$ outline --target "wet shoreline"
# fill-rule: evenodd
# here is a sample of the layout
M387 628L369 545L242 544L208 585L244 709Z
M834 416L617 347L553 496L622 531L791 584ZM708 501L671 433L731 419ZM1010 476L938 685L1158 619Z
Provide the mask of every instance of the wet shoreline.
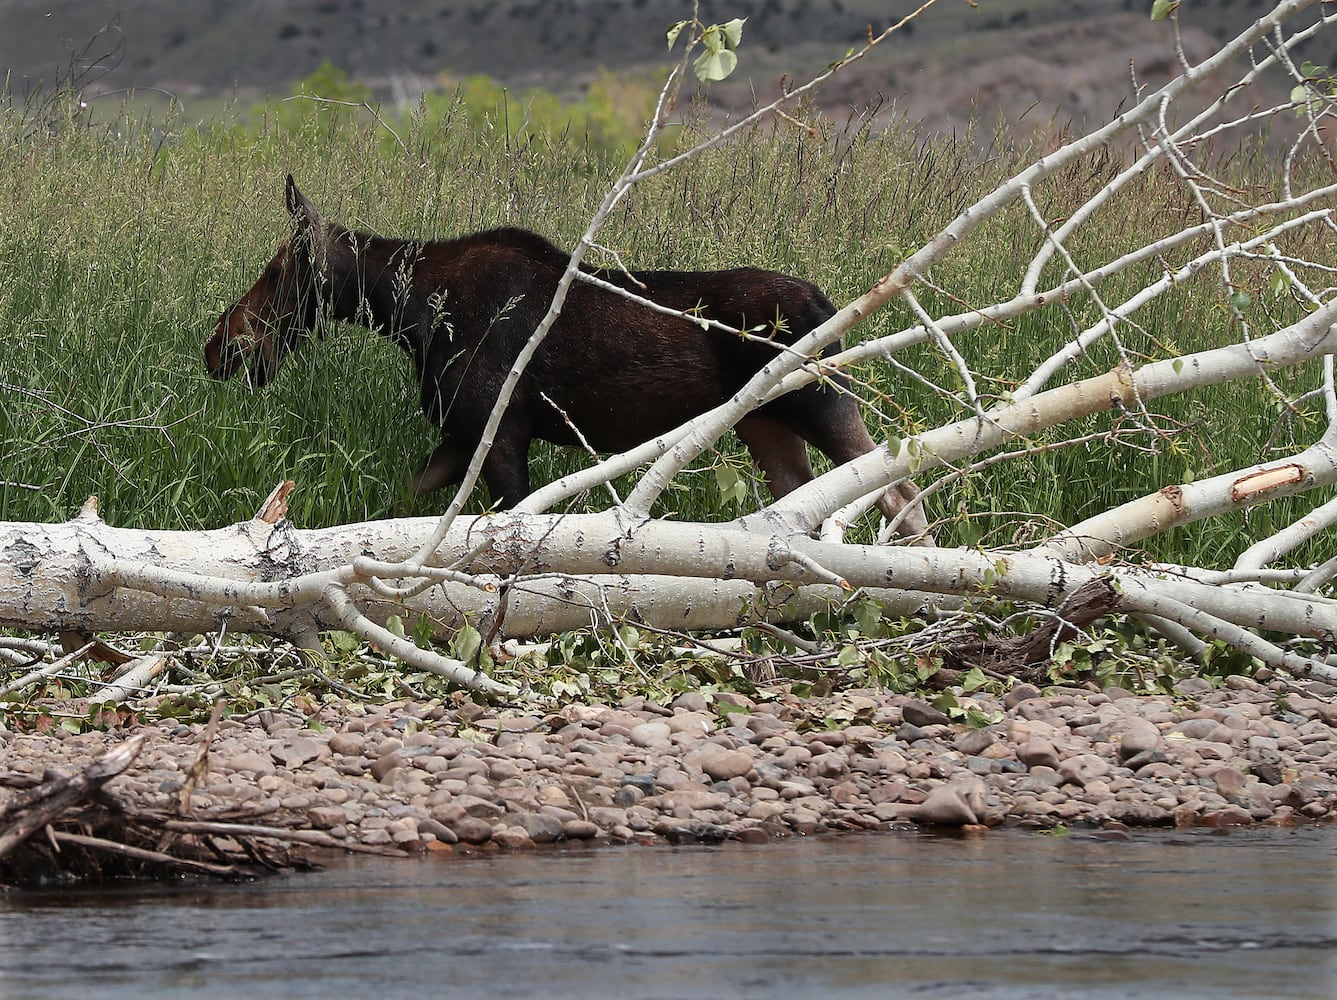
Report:
M1005 695L958 696L958 707L988 725L975 728L918 698L871 689L805 699L780 691L766 699L690 692L665 705L634 697L619 706L571 704L550 712L495 708L471 702L325 703L309 714L275 709L223 721L209 746L207 774L193 787L188 815L243 814L269 827L322 832L331 843L392 851L449 853L529 848L552 843L764 842L788 836L921 825L979 831L998 826L1103 828L1288 826L1337 821L1337 699L1327 685L1231 678L1219 689L1197 678L1182 682L1174 695L1134 695L1121 689L1016 687ZM149 736L133 766L106 786L113 796L158 809L177 798L202 744L203 725L163 720L133 729ZM58 736L0 732L1 770L15 776L77 770L127 738L125 731ZM0 786L0 807L16 792Z

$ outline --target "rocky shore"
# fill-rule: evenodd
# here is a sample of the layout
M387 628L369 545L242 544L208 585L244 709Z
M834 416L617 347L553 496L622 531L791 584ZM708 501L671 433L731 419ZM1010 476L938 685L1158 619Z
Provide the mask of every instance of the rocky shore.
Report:
M322 832L332 843L392 850L449 852L528 848L556 842L766 841L770 838L917 824L982 830L999 825L1100 827L1293 825L1337 820L1337 689L1264 678L1231 677L1219 689L1197 678L1181 683L1174 695L1136 696L1124 690L1017 686L1005 695L959 697L983 728L967 726L918 698L867 689L806 700L779 690L768 700L690 692L665 705L634 697L618 707L575 703L547 713L493 708L474 703L334 703L223 720L208 749L208 771L190 796L191 813L246 815L269 827ZM137 728L149 736L135 764L106 787L117 796L159 808L176 798L201 747L204 727L165 720ZM36 778L50 768L77 770L125 739L126 731L60 737L0 731L0 773ZM16 792L0 786L0 807Z

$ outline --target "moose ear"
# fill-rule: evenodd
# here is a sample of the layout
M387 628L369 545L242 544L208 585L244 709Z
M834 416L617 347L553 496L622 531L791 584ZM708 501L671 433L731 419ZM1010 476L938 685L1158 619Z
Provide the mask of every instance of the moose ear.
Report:
M288 174L286 185L286 195L287 209L300 229L305 229L318 234L323 226L323 220L318 210L310 200L300 192L291 174Z

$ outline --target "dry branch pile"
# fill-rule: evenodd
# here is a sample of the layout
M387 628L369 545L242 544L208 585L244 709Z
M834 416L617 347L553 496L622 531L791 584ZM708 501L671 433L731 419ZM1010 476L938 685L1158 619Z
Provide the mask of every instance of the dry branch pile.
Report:
M256 810L243 806L198 813L190 808L191 794L207 773L208 745L216 731L220 713L216 710L201 742L199 753L179 786L160 801L147 802L111 791L105 786L135 763L148 735L139 733L75 773L47 770L39 780L25 774L0 772L0 787L20 790L0 808L0 885L39 885L78 880L135 877L163 878L190 875L227 879L245 879L282 871L311 869L316 863L291 844L331 848L347 848L320 831L286 829L258 824ZM403 853L373 848L360 848L371 853Z

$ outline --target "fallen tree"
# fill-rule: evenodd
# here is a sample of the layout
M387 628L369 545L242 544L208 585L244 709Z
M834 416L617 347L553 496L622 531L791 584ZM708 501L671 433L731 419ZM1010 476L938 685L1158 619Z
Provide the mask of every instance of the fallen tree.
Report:
M502 390L489 428L455 499L440 519L396 519L305 531L285 519L281 490L253 520L207 532L132 531L103 524L93 503L67 524L0 524L0 627L76 634L137 629L260 633L315 648L324 629L350 630L411 665L495 694L516 694L469 663L418 645L390 626L393 618L425 615L443 636L469 625L490 642L624 620L683 633L805 618L814 608L857 591L900 613L927 612L926 635L961 607L1012 601L1051 626L1027 654L1030 662L1107 614L1135 614L1194 655L1213 638L1294 674L1337 677L1321 655L1337 635L1337 602L1321 593L1337 566L1269 567L1337 515L1328 503L1276 539L1261 538L1237 566L1169 566L1137 560L1133 546L1173 527L1330 485L1337 477L1337 397L1330 358L1337 349L1337 301L1322 283L1331 273L1333 179L1326 133L1337 89L1324 68L1296 64L1296 54L1331 22L1310 0L1288 0L1202 63L1191 65L1179 47L1180 74L1105 125L1039 156L954 219L831 319L768 363L732 400L666 436L540 488L509 513L471 517L461 514L510 394L575 280L592 280L576 266L625 192L706 147L652 163L653 139L667 121L688 55L665 87L649 135L590 223L547 315ZM1289 455L1190 483L1177 483L1011 548L921 548L847 543L846 532L889 489L914 476L930 509L935 495L977 469L1041 447L1090 447L1167 437L1147 407L1152 401L1231 382L1262 379L1286 413L1320 402L1328 424L1317 440ZM897 355L926 344L949 360L956 387L933 386L954 406L954 420L888 442L764 507L727 523L687 523L652 516L651 509L676 476L749 412L776 395L875 359L908 369ZM1019 210L1032 221L1034 248L1030 265L1008 298L981 305L940 292L932 270L1001 213ZM1200 351L1174 351L1168 330L1158 358L1139 358L1121 339L1155 303L1193 282L1228 314L1238 341ZM1074 335L1031 372L980 373L967 359L961 344L1027 314L1053 313ZM1130 250L1111 251L1086 235L1151 171L1173 177L1194 206ZM1213 174L1208 148L1262 124L1291 130L1278 197L1254 198ZM1061 220L1047 219L1038 194L1091 157L1133 140L1133 151L1094 196ZM915 321L817 361L822 351L893 300L905 304ZM553 513L567 498L642 468L632 492L599 514ZM1104 374L1056 385L1063 373L1098 348L1110 348L1118 362ZM1275 294L1265 333L1247 313L1243 273ZM1268 75L1288 81L1291 99L1265 108L1244 103ZM1110 423L1040 446L1036 434L1102 414ZM726 31L693 23L694 41L717 55L738 43ZM828 73L712 138L709 147L800 96ZM1289 368L1309 373L1303 396L1293 400L1274 380ZM891 27L829 72L867 55L899 26ZM1245 53L1252 56L1242 73L1228 72ZM1213 80L1211 99L1193 97ZM927 292L950 307L930 309ZM1078 322L1078 302L1095 320ZM1006 386L984 392L986 377Z

